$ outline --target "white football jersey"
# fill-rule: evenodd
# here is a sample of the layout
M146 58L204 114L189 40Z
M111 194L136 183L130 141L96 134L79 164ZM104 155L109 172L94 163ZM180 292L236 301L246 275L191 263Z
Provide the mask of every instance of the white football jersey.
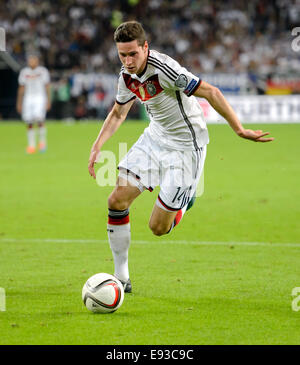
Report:
M198 150L209 142L208 133L202 109L196 98L192 95L200 84L201 80L197 77L179 65L179 63L170 57L154 50L150 50L148 55L147 64L142 74L137 75L128 73L123 65L120 73L118 83L118 90L116 98L116 102L120 104L124 104L137 97L145 106L150 119L149 127L144 131L150 134L153 139L168 148L175 149L194 149Z
M50 78L48 70L45 67L39 66L34 69L27 67L23 68L20 72L18 82L19 80L19 85L25 86L24 99L36 98L41 99L46 99L47 95L45 86L50 82Z

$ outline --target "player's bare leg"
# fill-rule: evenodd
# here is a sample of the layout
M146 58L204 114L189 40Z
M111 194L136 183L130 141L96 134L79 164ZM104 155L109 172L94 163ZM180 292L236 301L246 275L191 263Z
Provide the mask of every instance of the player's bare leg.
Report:
M121 210L128 209L131 204L134 200L138 196L142 193L141 192L137 187L132 185L127 181L121 177L118 177L116 184L116 186L113 191L110 195L108 199L108 208L110 209L117 210Z
M36 149L35 132L33 123L28 123L27 126L27 133L28 145L26 151L28 154L32 154L35 153Z
M152 212L149 222L149 227L155 235L160 236L165 234L169 232L177 214L177 211L167 211L155 205Z
M160 236L169 233L181 220L186 210L187 206L179 210L175 211L171 211L159 205L162 205L157 201L154 207L150 218L149 225L150 228L155 235Z
M110 246L113 254L115 270L114 275L123 283L125 292L131 292L131 283L129 277L128 258L128 254L131 238L129 215L129 208L132 202L141 194L142 190L136 186L130 184L128 180L119 176L115 188L108 198L108 208L109 212L107 229Z
M40 121L36 124L38 124L39 134L39 145L38 143L39 151L41 152L45 152L47 147L46 136L46 131L45 122L41 121Z

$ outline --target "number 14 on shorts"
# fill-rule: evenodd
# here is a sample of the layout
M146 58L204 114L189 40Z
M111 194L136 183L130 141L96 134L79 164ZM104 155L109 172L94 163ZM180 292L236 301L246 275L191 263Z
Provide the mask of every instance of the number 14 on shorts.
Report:
M191 185L190 187L182 189L182 187L177 187L177 190L172 201L173 204L177 199L178 204L180 201L181 203L181 207L185 206L189 201L190 199L190 194L192 187Z

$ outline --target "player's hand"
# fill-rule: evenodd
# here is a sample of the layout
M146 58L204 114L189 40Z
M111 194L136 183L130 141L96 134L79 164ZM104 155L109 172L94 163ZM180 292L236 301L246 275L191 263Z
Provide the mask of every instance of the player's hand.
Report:
M91 176L95 179L96 179L95 170L94 171L94 166L97 161L98 158L100 154L100 151L98 150L92 149L89 160L88 167L89 172Z
M49 102L48 101L46 110L49 111L51 108L51 103Z
M266 138L265 136L269 135L269 132L264 132L261 130L257 130L245 129L238 133L239 136L243 138L252 140L256 142L269 142L274 140L274 138L272 137L268 137Z
M18 113L21 114L22 112L22 105L19 104L18 103L16 108Z

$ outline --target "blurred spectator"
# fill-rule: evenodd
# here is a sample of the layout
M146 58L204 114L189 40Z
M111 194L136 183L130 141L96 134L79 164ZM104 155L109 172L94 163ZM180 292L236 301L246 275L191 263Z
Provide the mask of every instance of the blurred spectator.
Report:
M257 72L271 72L294 65L300 68L299 56L290 48L291 29L299 24L300 14L300 0L254 0L250 2L245 0L218 0L214 1L180 0L65 0L50 1L28 0L8 0L0 4L0 25L6 29L9 38L8 49L19 61L24 61L28 49L36 48L43 54L45 66L51 69L67 70L77 65L89 71L118 72L120 66L113 42L113 32L120 22L132 19L140 20L147 31L151 48L166 52L179 61L199 72L247 72L253 61L257 63ZM286 60L285 64L278 62L282 58Z
M96 117L100 119L105 119L105 118L107 114L107 106L105 102L106 94L106 92L104 88L101 83L101 82L98 81L90 91L88 95L88 105L89 105L91 109L96 111L95 116Z
M58 119L62 119L71 118L72 116L71 99L70 90L70 86L67 78L62 78L56 82L52 83L52 92L53 114L53 118Z
M86 99L84 95L81 95L77 100L77 102L75 106L74 113L75 119L78 120L87 119L88 115L88 111L86 105Z
M300 0L200 0L36 0L8 0L0 3L0 26L6 30L8 51L22 66L25 62L27 53L33 50L39 51L42 56L42 62L54 75L58 72L64 77L69 78L69 91L67 91L65 78L56 91L57 103L76 106L77 118L84 118L91 113L102 119L106 109L110 107L112 100L106 100L105 84L86 85L84 73L119 74L120 63L113 40L114 30L121 22L134 19L143 22L151 48L168 54L196 74L211 73L246 73L249 77L249 91L261 94L266 91L266 81L271 74L300 72L300 55L291 48L291 31L293 27L300 26ZM76 72L80 75L73 79ZM66 101L68 92L70 100Z

